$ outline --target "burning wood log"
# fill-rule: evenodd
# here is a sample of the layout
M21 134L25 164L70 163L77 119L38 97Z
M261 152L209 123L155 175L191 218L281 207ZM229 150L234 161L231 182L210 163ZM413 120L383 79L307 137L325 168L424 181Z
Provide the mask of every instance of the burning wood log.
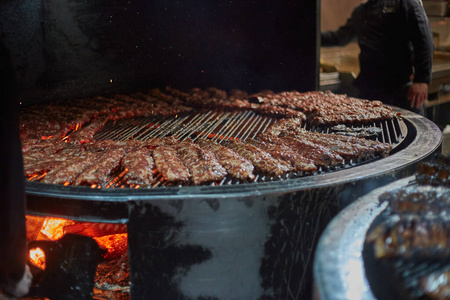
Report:
M99 237L114 234L118 234L127 233L127 224L97 223L78 222L74 224L63 226L63 230L65 234L69 233L83 235L91 237Z

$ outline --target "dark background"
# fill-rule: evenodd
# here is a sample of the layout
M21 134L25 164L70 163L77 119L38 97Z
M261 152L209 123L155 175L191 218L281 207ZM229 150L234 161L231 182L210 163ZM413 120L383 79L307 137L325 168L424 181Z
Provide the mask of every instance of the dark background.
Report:
M318 13L319 1L304 0L294 1L247 1L195 0L183 1L83 0L29 0L15 1L9 0L0 3L0 34L11 55L22 101L29 103L65 98L81 97L116 92L122 92L171 85L179 89L213 86L227 90L236 88L251 92L269 89L278 91L295 89L301 91L318 89Z

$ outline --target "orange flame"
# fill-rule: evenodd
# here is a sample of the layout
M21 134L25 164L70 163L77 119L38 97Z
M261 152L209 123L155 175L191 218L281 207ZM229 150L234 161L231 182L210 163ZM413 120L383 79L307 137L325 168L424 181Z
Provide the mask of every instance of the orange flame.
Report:
M44 270L45 268L45 255L42 249L40 248L33 248L35 249L30 249L29 254L29 256L34 265L35 265L41 269Z
M122 233L124 234L119 234L109 235L101 237L97 237L93 238L99 245L101 247L105 248L110 252L114 251L115 249L124 245L125 244L126 246L127 233Z
M75 131L79 130L82 126L82 124L78 123L77 123L74 129L74 131Z
M70 220L57 218L47 218L44 222L40 233L44 235L47 239L52 240L57 240L63 236L64 234L64 226L67 225L73 224L75 222Z
M31 174L28 179L30 181L34 179L40 175L33 173L35 174Z

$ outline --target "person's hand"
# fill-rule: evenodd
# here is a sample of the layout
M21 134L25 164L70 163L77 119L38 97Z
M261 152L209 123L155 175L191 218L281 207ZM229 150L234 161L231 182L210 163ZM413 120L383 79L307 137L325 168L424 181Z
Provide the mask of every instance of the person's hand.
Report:
M6 294L2 294L0 290L0 300L11 300L19 298L25 296L29 291L30 287L32 283L32 277L33 277L30 271L30 269L28 265L26 265L24 274L20 281L14 286L12 286L4 287L4 291L8 293Z
M31 273L30 269L28 265L26 265L24 274L21 280L19 281L13 294L18 297L21 297L26 295L29 291L29 289L32 283L32 279L33 277Z
M421 107L427 98L428 96L428 84L426 83L413 83L410 87L409 89L408 98L410 102L410 106L411 108L415 108L417 109Z

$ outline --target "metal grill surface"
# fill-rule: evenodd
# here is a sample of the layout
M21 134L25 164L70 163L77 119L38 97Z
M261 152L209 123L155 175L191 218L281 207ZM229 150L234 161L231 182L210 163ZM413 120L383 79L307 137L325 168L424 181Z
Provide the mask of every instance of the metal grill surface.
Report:
M171 118L157 117L140 117L108 122L103 129L96 133L94 137L97 141L110 140L125 141L129 139L146 140L153 138L160 138L168 136L176 136L179 140L191 139L195 141L200 138L208 138L220 143L225 140L236 139L244 141L249 138L255 138L278 120L274 117L262 116L252 111L233 111L211 110L180 115ZM382 142L389 143L393 148L393 154L406 136L407 128L401 119L396 118L363 125L358 127L375 127L380 128L381 132L376 139ZM332 169L319 168L315 173L297 172L290 172L276 178L257 173L254 182L262 182L284 180L340 170L369 162L374 160L343 161L341 165ZM150 186L130 186L122 179L126 171L118 169L103 187L108 188L126 187L139 188L151 188L171 186L174 184L166 182L160 174L156 174L157 181ZM331 126L309 127L305 125L305 129L316 132L329 133ZM214 183L211 185L225 185L242 183L236 179L227 177L219 183ZM182 184L186 186L190 184Z

